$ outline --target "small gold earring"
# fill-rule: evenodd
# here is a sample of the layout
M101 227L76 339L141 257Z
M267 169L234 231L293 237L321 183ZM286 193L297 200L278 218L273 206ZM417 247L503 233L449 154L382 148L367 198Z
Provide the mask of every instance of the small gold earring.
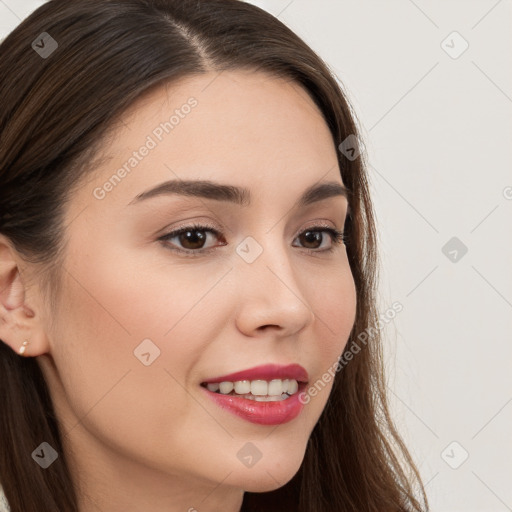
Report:
M19 354L23 356L25 352L26 348L26 347L29 343L29 341L25 340L19 350Z

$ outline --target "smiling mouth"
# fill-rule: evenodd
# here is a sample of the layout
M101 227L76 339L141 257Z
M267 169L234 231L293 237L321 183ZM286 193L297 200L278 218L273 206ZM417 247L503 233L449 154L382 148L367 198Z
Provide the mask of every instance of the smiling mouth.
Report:
M293 379L283 379L261 380L257 379L255 380L226 381L211 383L201 383L201 386L216 394L227 395L262 402L273 402L286 400L297 393L303 390L307 383Z

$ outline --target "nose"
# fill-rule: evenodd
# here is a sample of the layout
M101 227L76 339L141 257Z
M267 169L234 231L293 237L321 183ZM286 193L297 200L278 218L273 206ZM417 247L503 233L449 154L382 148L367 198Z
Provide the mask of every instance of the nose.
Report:
M308 326L313 320L315 315L307 296L304 292L308 276L304 276L300 268L294 267L285 248L275 242L271 244L270 237L266 237L268 242L259 256L251 262L243 257L236 263L232 277L236 280L236 297L238 305L236 318L238 327L247 336L259 336L261 332L274 331L273 334L284 337L296 334ZM256 249L249 244L249 251Z

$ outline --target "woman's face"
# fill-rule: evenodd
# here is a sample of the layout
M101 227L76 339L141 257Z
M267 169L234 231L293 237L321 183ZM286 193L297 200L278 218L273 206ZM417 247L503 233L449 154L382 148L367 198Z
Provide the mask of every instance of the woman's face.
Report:
M313 195L307 205L298 203L308 188L328 183L343 185L332 137L317 107L298 85L258 73L237 71L189 77L178 84L150 91L126 113L103 153L109 158L87 176L67 206L65 223L68 241L59 306L48 329L48 353L38 359L49 382L72 462L89 486L106 486L111 493L122 480L135 488L134 479L149 487L164 483L175 498L177 489L195 489L186 498L193 508L207 495L196 489L211 489L205 504L225 490L268 491L285 485L299 469L310 435L323 410L332 387L332 380L304 405L297 399L292 378L313 385L332 367L343 350L355 319L356 292L345 245L335 243L328 229L343 231L348 203L342 193ZM218 387L226 393L236 381L239 394L272 394L276 401L286 389L293 395L285 400L269 402L223 395L204 386L206 382L229 382ZM266 365L301 365L308 376L287 369L273 374L267 367L224 380L220 377ZM190 182L201 180L231 188L196 196ZM172 182L165 192L138 197L165 182ZM189 233L161 238L181 228L189 228ZM236 186L247 190L243 197L233 191ZM289 377L289 383L270 383Z

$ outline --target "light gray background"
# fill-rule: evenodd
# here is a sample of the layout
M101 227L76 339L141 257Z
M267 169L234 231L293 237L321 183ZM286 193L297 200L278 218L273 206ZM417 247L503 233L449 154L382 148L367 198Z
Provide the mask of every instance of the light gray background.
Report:
M342 82L360 120L370 167L370 178L377 216L382 262L380 296L382 313L398 300L404 308L383 330L393 413L424 478L433 512L512 511L512 252L512 68L512 6L510 0L386 0L250 0L275 15L294 30L324 58ZM5 36L43 1L0 0L0 39ZM466 254L455 248L441 249L454 236L469 249ZM467 41L469 47L457 57Z

